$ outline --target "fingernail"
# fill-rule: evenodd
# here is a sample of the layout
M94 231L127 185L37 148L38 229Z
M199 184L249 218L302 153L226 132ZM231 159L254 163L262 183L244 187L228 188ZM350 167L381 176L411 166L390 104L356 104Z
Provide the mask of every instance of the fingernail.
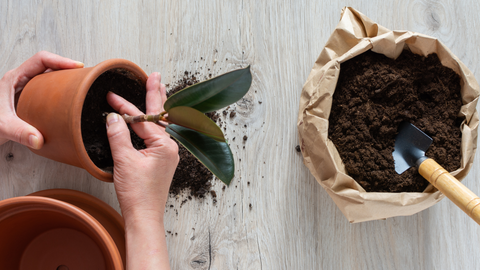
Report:
M34 135L30 135L29 138L29 143L31 148L36 149L40 149L40 145L38 137Z
M84 63L77 61L75 61L76 65L76 68L83 68L84 67Z
M157 77L155 78L159 81L161 81L161 77L159 72L154 72L153 71L152 76Z
M111 113L107 115L107 128L112 124L119 121L119 117L118 114L114 113Z

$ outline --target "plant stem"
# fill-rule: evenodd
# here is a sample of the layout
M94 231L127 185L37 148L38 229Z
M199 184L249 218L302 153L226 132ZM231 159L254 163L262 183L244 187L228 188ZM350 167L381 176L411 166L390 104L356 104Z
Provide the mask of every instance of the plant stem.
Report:
M148 122L152 122L158 124L159 124L159 121L169 122L168 121L164 116L166 113L166 111L163 112L157 115L145 115L131 116L126 114L122 115L122 116L126 123L133 124L131 123Z

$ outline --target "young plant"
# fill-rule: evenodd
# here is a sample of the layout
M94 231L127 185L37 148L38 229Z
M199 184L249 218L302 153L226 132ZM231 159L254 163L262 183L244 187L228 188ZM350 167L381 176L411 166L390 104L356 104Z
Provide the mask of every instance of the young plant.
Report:
M249 67L232 71L205 81L190 86L174 94L168 98L164 105L165 111L157 115L146 115L132 116L124 115L123 117L127 123L134 123L148 121L164 126L167 132L189 151L207 168L218 178L228 186L234 175L234 162L231 150L220 128L209 118L204 114L206 113L218 110L238 101L247 93L251 85L252 78L249 65Z

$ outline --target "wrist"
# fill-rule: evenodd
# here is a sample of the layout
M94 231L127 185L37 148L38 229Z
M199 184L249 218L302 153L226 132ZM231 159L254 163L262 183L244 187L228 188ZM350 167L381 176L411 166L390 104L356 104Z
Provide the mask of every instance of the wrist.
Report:
M134 220L141 219L145 219L155 221L159 221L163 222L163 216L164 216L166 200L164 201L158 198L153 199L152 196L145 196L142 198L138 196L136 198L123 196L117 190L117 195L121 210L123 216L126 221L130 219Z
M122 212L125 223L125 227L130 226L140 223L157 224L162 224L163 226L164 218L164 208L162 209L137 209L133 208L135 209L129 209L129 211Z
M165 232L163 220L163 213L159 215L149 212L148 213L142 212L132 212L125 217L125 230L127 253L127 269L170 269L169 266L168 254L165 236Z

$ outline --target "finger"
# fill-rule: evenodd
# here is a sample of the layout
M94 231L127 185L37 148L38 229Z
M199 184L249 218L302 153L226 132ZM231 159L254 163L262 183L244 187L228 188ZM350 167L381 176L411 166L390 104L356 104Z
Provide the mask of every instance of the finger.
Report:
M117 95L110 91L107 95L107 101L113 109L120 113L121 115L126 114L133 116L138 115L143 115L144 113L139 110L139 109L129 102L123 98ZM136 134L141 138L145 140L151 138L153 134L158 133L164 134L165 132L162 128L157 125L153 123L137 123L131 125Z
M109 142L111 148L112 156L114 161L125 159L131 155L132 151L136 151L133 147L130 136L130 133L125 122L122 117L115 113L110 113L107 117L107 134Z
M126 114L133 116L138 115L142 115L145 113L141 111L137 108L137 107L122 97L112 92L108 92L107 95L107 101L112 108L121 114L121 115Z
M7 116L11 114L14 115L15 109L14 105L15 101L14 84L16 80L14 70L11 70L4 74L4 75L0 80L0 115Z
M147 114L151 115L155 115L160 114L163 110L163 105L161 91L161 77L159 73L155 72L150 75L147 81L146 88L147 89L146 96L146 108Z
M2 119L2 123L0 123L0 126L5 126L6 122L8 127L1 132L1 137L10 140L14 141L34 149L39 149L43 146L44 140L43 136L37 129L15 116L11 116L4 119Z
M42 73L48 69L56 70L63 69L81 68L85 65L83 63L76 61L45 51L42 51L37 53L22 64L14 71L18 77L18 81L15 87L15 90L18 91L23 88L30 79L39 74Z

